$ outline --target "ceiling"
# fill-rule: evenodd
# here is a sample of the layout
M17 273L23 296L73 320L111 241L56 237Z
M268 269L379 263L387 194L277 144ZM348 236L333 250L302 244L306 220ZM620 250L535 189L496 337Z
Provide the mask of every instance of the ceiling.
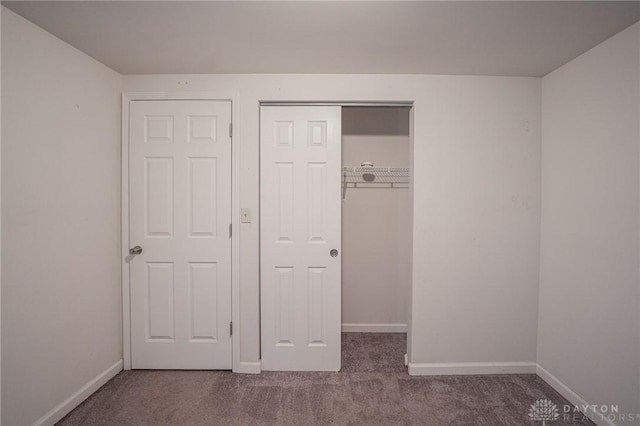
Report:
M76 1L68 2L46 1L10 2L3 5L122 74L225 73L341 73L390 74L454 74L520 76L543 76L640 19L640 2L585 1L516 2L452 1L354 1L285 2L209 1L192 2L184 1Z

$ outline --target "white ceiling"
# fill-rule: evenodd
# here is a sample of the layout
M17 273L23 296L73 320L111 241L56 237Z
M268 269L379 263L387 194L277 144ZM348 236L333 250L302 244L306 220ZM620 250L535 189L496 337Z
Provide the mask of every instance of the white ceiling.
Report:
M65 2L49 1L2 2L5 6L122 74L215 73L346 73L447 74L543 76L640 19L640 2L583 1L557 2L494 2L472 1L468 2L332 1L309 2L235 1L230 2L142 1L117 2L85 1Z

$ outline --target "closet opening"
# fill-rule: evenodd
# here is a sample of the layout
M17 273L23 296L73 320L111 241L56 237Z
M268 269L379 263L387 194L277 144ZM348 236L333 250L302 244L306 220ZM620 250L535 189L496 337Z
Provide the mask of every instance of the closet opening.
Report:
M342 106L342 115L342 313L343 368L348 369L353 357L363 358L358 362L369 362L372 370L390 366L374 364L399 364L402 369L406 361L412 265L412 226L413 192L410 187L412 146L411 106ZM368 349L376 353L362 353Z

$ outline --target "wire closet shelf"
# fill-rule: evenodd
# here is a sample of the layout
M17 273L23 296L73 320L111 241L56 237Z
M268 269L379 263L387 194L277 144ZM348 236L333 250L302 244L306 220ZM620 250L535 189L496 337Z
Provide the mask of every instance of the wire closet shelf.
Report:
M346 199L346 194L347 188L409 188L410 169L403 167L369 167L342 167L343 179L343 200Z

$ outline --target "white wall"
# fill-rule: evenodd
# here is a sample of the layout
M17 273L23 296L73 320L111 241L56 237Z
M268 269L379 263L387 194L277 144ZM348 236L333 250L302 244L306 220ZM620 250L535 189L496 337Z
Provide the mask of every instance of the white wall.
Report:
M408 322L408 310L410 289L411 247L411 194L408 188L358 188L348 189L342 205L342 323L347 325L344 329L350 331L404 331ZM409 141L409 108L344 108L342 116L342 166L357 167L364 161L371 161L378 167L409 167L410 160Z
M240 144L240 206L252 208L252 218L258 218L259 186L259 100L367 101L414 101L414 158L412 166L415 186L413 255L412 334L411 361L415 363L495 361L535 361L536 349L539 258L540 130L540 78L391 75L132 75L123 77L124 91L236 91L240 105L234 140ZM240 226L240 357L242 362L256 362L259 358L259 239L258 221Z
M619 404L620 413L640 413L639 267L640 115L640 24L636 24L543 78L542 188L541 257L538 347L538 363L590 404Z
M93 60L10 11L2 8L2 166L2 408L2 423L6 425L31 425L89 382L121 360L120 235L120 75Z

